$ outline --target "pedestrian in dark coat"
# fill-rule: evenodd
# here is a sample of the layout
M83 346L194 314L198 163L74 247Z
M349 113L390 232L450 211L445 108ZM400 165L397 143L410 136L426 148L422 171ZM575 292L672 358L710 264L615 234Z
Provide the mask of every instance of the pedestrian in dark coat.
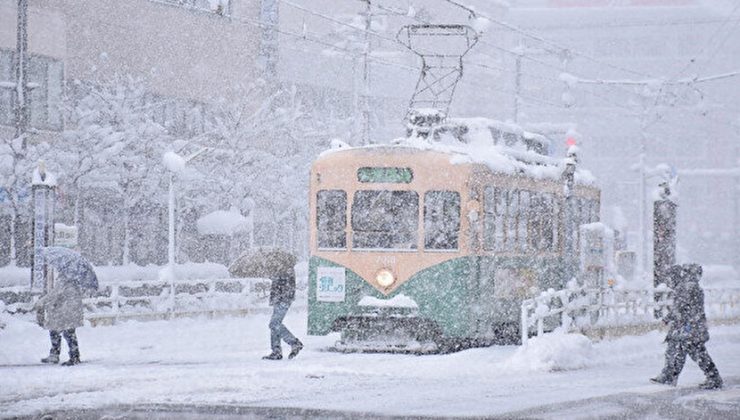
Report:
M292 266L275 274L271 284L269 303L273 308L273 313L269 325L271 336L271 346L272 352L262 358L268 360L278 360L282 359L281 341L284 341L292 347L288 357L291 359L298 355L303 346L302 342L295 337L287 328L283 323L284 319L291 304L295 298L295 274Z
M706 381L699 386L705 389L716 389L722 387L722 380L717 368L707 351L705 343L709 340L709 336L704 308L704 295L699 283L702 273L702 267L697 264L686 264L672 266L669 272L673 286L673 304L664 320L668 326L668 332L665 340L667 344L664 368L660 375L650 380L654 382L675 385L685 363L687 354L699 365L706 377Z
M83 325L83 313L82 292L76 284L60 276L52 287L46 294L42 295L35 305L37 312L37 319L40 325L49 331L51 346L50 352L48 357L41 359L42 363L58 364L61 348L61 337L64 336L69 349L69 360L63 363L64 366L72 366L80 363L80 353L75 329Z

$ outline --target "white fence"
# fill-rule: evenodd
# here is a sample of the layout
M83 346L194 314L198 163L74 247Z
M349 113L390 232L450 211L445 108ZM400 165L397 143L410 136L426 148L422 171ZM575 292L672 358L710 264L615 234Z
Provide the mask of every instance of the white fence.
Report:
M190 280L179 280L173 283L162 281L130 281L104 285L102 296L88 298L83 301L86 307L85 317L93 323L112 323L119 319L148 319L167 318L197 314L238 313L246 313L266 310L270 284L270 280L260 279L229 278L224 279Z
M545 330L560 326L569 331L591 332L595 330L605 330L628 326L655 327L661 323L656 316L666 311L671 302L669 289L664 287L653 289L587 289L571 284L565 289L556 291L551 288L534 298L523 301L521 308L521 342L525 344L532 331L541 336ZM740 317L740 289L705 289L705 310L709 319L720 320L732 319Z
M192 315L243 314L269 311L268 300L271 280L248 278L226 278L222 279L188 280L178 280L173 283L162 281L129 281L110 283L102 283L95 296L82 299L85 306L85 318L93 324L110 324L122 319L162 319ZM6 306L6 310L13 312L29 312L38 296L29 292L27 287L0 288L0 297L11 295L15 295L15 302Z

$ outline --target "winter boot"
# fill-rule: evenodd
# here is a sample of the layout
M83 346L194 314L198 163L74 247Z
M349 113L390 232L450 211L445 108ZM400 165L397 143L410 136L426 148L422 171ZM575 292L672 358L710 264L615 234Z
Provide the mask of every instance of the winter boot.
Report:
M57 364L59 361L59 354L51 353L48 357L40 359L42 363L53 364Z
M71 366L76 365L81 363L79 349L77 346L76 340L72 341L74 342L68 343L70 345L69 360L63 363L62 362L62 366Z
M63 365L61 366L70 366L79 365L80 363L80 359L76 357L72 358L61 364Z
M292 359L298 355L298 354L302 349L303 348L303 344L299 341L298 343L292 346L291 347L291 351L289 354L288 359Z
M704 382L699 385L699 388L707 390L721 389L723 386L723 382L721 378L719 377L712 377L714 378L709 378Z
M670 378L662 374L661 374L656 377L650 379L651 382L659 384L663 384L672 386L676 386L677 384L677 377Z
M266 356L262 357L263 360L281 360L282 358L283 357L281 352L273 351L272 353Z

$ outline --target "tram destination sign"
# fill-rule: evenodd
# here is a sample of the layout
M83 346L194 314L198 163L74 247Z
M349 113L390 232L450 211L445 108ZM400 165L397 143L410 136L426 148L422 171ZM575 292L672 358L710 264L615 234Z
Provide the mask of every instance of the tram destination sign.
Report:
M360 167L357 172L357 177L359 182L368 183L410 183L413 179L413 172L411 168L391 167Z

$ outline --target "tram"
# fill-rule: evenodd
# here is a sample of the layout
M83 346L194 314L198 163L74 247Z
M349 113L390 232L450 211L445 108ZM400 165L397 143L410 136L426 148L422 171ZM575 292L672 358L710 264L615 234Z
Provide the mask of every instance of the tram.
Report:
M317 336L340 331L339 349L354 350L435 352L462 347L516 342L519 338L519 321L521 301L547 288L561 288L579 272L579 225L599 221L600 192L589 172L578 167L573 149L566 159L548 156L549 145L546 138L494 120L450 120L424 139L412 136L386 145L336 148L323 153L313 164L310 173L310 246L308 312L308 334Z

